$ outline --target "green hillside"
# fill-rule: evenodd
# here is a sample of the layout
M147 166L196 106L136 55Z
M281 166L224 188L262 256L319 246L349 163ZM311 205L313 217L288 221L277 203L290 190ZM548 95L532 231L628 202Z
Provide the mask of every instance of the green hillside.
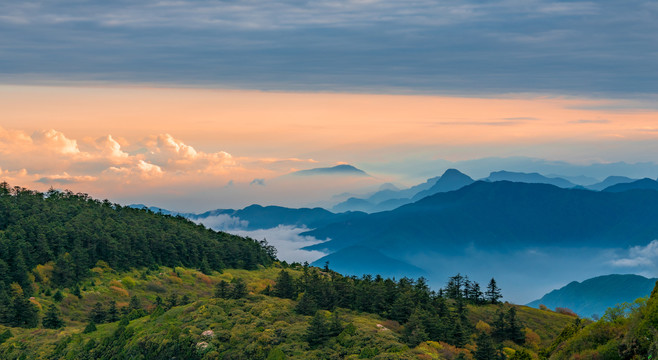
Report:
M61 329L0 327L0 335L8 329L13 334L0 345L0 359L59 359L126 358L167 359L184 354L186 359L318 359L351 358L406 359L428 358L449 359L463 353L470 358L477 336L473 333L461 349L444 342L427 341L411 347L405 340L405 329L397 322L375 314L338 307L331 311L318 311L329 326L337 314L341 330L316 346L310 345L306 335L314 316L298 314L299 301L264 295L268 288L274 288L281 271L280 265L254 270L227 270L206 275L195 269L161 267L157 269L118 271L100 263L81 285L80 296L74 295L71 288L62 290L63 299L57 302L53 293L40 292L29 300L40 310L41 317L52 304L57 307L64 325ZM540 338L539 342L531 338L526 347L535 352L574 318L550 312L516 306L520 322ZM84 333L96 306L99 302L106 313L113 301L117 305L119 318L126 320L95 324L97 331ZM245 281L247 294L239 299L218 298L215 293L221 280L234 284L238 278ZM492 324L495 311L508 305L469 305L469 319L474 327L481 319ZM304 267L286 270L294 280L303 277ZM48 266L38 268L47 278ZM521 348L508 341L505 346ZM321 269L311 268L311 272L322 273ZM132 309L135 297L139 305Z
M498 302L503 295L493 279L484 287L457 273L442 289L431 290L424 279L386 279L379 276L344 276L330 269L276 261L275 250L265 243L210 230L180 217L174 217L91 199L85 194L51 191L44 194L0 183L0 359L371 359L440 359L513 360L545 357L568 358L584 354L627 354L643 356L652 351L658 312L652 298L648 303L610 311L600 322L589 324L573 316Z

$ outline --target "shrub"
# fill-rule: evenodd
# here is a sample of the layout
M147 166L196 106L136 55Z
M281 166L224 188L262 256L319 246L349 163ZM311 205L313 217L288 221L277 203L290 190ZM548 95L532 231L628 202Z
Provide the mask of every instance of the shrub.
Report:
M110 289L116 293L121 296L128 297L129 295L128 291L122 288L115 286L110 286Z
M575 312L570 309L561 307L556 307L555 311L558 313L575 317L579 317L578 316Z

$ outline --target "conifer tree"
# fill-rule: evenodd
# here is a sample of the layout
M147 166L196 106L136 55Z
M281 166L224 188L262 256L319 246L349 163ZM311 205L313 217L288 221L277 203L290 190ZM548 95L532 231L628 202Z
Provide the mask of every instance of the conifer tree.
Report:
M244 280L240 278L236 278L233 282L233 288L231 292L231 298L235 299L239 299L245 297L248 293L245 281Z
M416 309L411 315L408 322L404 326L403 339L410 347L414 347L424 341L429 340L429 336L426 331L425 327L422 320L426 315L420 310Z
M97 328L94 322L92 321L88 323L88 324L83 331L84 334L90 333L96 331L97 329Z
M225 280L221 280L216 286L215 291L215 297L225 299L229 297L229 284Z
M495 318L493 322L492 336L495 340L500 342L506 339L506 326L505 315L499 308L496 313Z
M116 301L112 300L109 307L107 311L106 317L108 322L114 322L119 320L120 319L119 312L117 306Z
M292 299L296 296L293 282L292 278L289 273L285 270L281 270L276 280L274 287L273 294L278 297L283 298Z
M53 296L53 300L56 302L58 302L62 301L64 297L61 291L58 289Z
M494 278L492 278L489 283L487 287L487 291L485 292L486 298L491 304L496 304L502 298L501 291L498 287Z
M313 298L313 297L306 293L305 292L302 296L295 309L296 312L303 315L311 315L317 312L317 304Z
M337 311L333 311L331 319L329 326L329 336L338 336L343 330L343 326L340 318Z
M34 304L27 298L26 298L20 294L15 294L13 298L13 309L11 325L17 327L32 328L37 326L39 321L38 310Z
M105 322L106 318L106 313L101 302L96 302L90 313L90 321L97 324L101 324Z
M483 331L478 337L476 343L477 349L474 355L475 360L497 360L496 352L493 345L492 340L490 336Z
M516 311L515 307L510 307L505 316L506 324L505 330L506 338L518 344L523 344L525 341L525 333L522 328L516 316Z
M166 309L168 310L178 305L179 305L178 295L172 292L167 298L165 301L166 301Z
M61 313L54 304L51 304L48 309L42 321L43 328L56 329L60 328L64 326L64 322L61 318Z
M308 328L306 334L306 340L312 348L313 347L324 343L329 336L329 330L325 320L324 315L320 311L316 311L315 314L311 320Z

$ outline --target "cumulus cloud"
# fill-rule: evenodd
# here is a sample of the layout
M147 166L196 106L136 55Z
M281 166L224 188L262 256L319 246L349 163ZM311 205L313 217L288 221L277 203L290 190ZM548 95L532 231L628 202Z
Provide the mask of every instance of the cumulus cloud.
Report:
M658 264L658 240L654 240L645 246L636 246L629 249L627 256L610 261L612 265L619 267L637 268L638 267L652 267Z

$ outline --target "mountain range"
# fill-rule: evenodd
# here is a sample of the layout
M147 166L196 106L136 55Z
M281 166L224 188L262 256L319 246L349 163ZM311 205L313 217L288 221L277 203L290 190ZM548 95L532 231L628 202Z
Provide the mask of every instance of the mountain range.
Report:
M559 289L554 290L537 300L531 302L526 306L537 307L541 304L553 309L560 307L568 308L582 316L589 317L603 316L608 308L621 303L631 303L638 298L649 296L658 279L628 274L623 275L613 274L593 278L580 282L574 281Z

